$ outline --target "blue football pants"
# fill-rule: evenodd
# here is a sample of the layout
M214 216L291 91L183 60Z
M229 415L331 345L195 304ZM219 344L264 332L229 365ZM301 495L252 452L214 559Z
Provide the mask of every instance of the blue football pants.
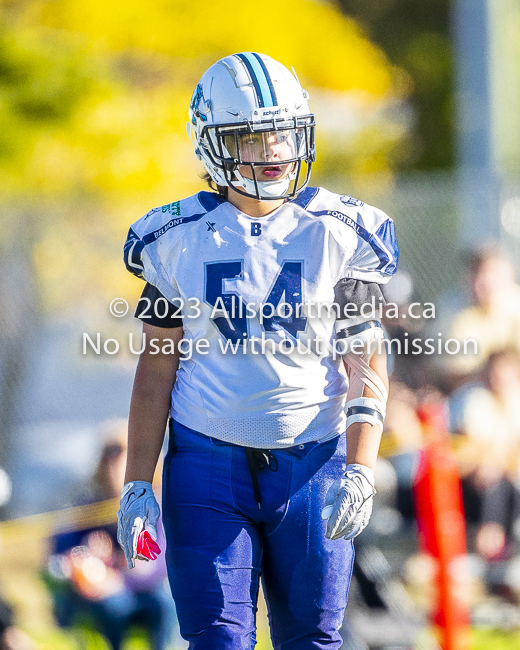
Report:
M337 649L343 644L339 631L343 621L354 558L353 542L342 539L334 541L325 538L325 521L320 518L327 488L345 471L345 435L322 444L314 443L273 451L278 467L276 472L267 467L258 472L262 509L256 503L244 448L210 438L174 422L169 451L165 459L163 485L163 519L167 541L166 555L169 579L177 610L181 634L189 643L190 650L252 650L255 645L255 617L260 575L267 602L272 641L275 650Z

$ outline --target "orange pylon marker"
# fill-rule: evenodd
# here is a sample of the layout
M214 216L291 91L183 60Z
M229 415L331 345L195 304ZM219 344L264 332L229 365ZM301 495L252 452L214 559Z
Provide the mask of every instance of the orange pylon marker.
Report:
M470 615L469 606L462 594L460 577L455 574L455 561L466 555L466 531L459 472L449 446L449 440L442 415L442 406L431 404L421 409L419 416L423 424L426 442L421 458L414 485L414 499L420 549L434 558L437 564L435 601L431 615L431 622L439 631L441 650L468 650L470 646Z

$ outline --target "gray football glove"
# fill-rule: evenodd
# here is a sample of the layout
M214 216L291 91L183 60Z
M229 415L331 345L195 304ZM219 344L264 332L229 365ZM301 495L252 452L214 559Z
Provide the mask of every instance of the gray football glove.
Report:
M357 536L367 525L371 515L373 503L373 497L376 492L374 486L375 480L373 470L361 464L348 464L344 475L333 483L326 494L325 505L322 511L322 518L327 520L326 537L333 540L343 537L348 540Z
M160 514L160 510L154 494L151 483L146 481L134 481L128 483L123 487L118 514L118 541L123 550L129 568L134 568L134 558L149 559L137 554L137 546L140 533L144 530L148 531L153 540L157 541L157 524Z

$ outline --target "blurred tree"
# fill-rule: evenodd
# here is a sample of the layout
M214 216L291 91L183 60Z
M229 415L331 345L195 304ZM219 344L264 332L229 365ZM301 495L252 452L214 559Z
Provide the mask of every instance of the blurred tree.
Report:
M366 35L384 50L391 62L407 72L410 79L410 103L414 112L412 127L405 142L401 143L394 160L398 169L422 170L451 168L454 163L454 120L452 102L453 80L452 50L450 38L450 0L429 0L425 3L414 0L378 0L374 3L363 0L336 0L344 13L356 19Z
M257 3L250 1L205 0L194 5L186 0L151 0L144 9L139 1L59 0L0 0L3 30L0 36L0 114L7 127L0 136L0 184L4 199L30 205L31 232L37 275L47 309L77 305L97 288L104 298L129 291L135 293L136 284L119 263L119 247L129 223L156 203L167 202L202 188L198 175L201 170L184 130L190 95L202 71L215 60L231 52L250 49L267 52L289 66L294 65L310 93L320 124L315 182L330 174L346 177L367 172L391 173L395 149L406 133L403 107L403 77L359 30L354 20L343 17L333 6L313 1L287 0L284 10L290 18L284 28L268 11L258 11ZM3 220L3 241L11 240L13 219Z

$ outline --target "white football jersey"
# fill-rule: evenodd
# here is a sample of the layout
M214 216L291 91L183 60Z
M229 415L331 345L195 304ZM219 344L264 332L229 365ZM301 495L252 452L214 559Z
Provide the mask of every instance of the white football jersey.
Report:
M184 200L153 209L131 227L125 249L125 262L130 271L157 287L168 300L182 306L184 336L193 346L192 354L181 360L172 394L171 415L175 420L201 433L244 446L271 449L328 439L345 431L344 401L347 388L346 378L332 352L336 315L333 306L335 284L344 277L385 284L395 272L398 256L393 223L385 213L348 196L336 195L322 188L309 188L262 219L250 217L216 194L203 191Z

